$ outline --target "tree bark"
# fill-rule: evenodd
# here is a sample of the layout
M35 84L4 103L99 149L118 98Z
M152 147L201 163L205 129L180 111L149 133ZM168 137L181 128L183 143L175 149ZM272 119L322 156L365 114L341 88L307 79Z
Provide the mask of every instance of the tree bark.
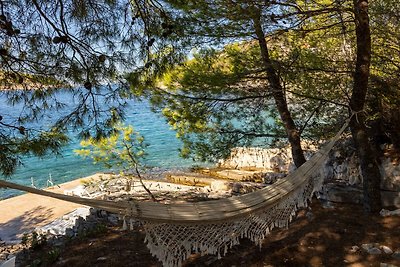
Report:
M368 0L354 0L354 9L356 30L357 48L357 54L353 88L350 104L351 111L355 113L351 119L350 126L352 134L360 161L362 177L363 177L364 209L368 212L378 212L381 208L380 182L381 176L377 160L377 156L373 149L369 140L365 123L365 115L364 108L367 93L371 55L371 41L368 10Z
M265 35L260 22L260 17L256 15L253 19L254 26L255 32L257 37L264 66L267 72L267 78L271 88L271 92L275 102L278 111L285 128L291 148L293 160L296 167L300 167L306 161L303 150L301 146L300 133L296 126L288 109L287 103L283 88L280 82L279 77L276 70L271 61L269 54L267 43L265 39Z

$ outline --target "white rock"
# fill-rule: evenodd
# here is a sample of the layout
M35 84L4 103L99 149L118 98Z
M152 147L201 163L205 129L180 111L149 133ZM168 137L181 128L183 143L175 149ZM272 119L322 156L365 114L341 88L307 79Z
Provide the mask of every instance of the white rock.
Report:
M77 224L80 224L83 220L83 218L86 218L89 214L90 216L90 212L89 208L83 207L77 209L50 223L46 225L36 229L37 232L42 233L48 233L54 235L62 235L67 234L66 230L73 227Z
M356 246L352 246L350 250L351 253L354 253L360 250L360 247Z
M211 191L211 187L210 186L206 186L202 188L202 192L207 193L209 193Z
M212 191L226 191L230 190L230 183L226 181L222 181L216 180L218 181L212 181L210 186Z
M265 170L283 172L292 171L294 165L291 162L291 150L287 147L281 149L275 148L266 149L253 147L248 148L242 147L238 147L231 150L231 154L227 159L219 161L219 166L229 168L239 168L252 167L261 168ZM340 150L334 150L332 154L323 168L324 178L331 179L340 180L348 184L353 185L362 184L362 177L360 173L359 160L355 154L349 155ZM381 186L385 189L392 191L400 191L400 165L393 163L391 159L387 158L382 158L382 166L380 170L383 178ZM346 149L349 143L347 140L339 145L342 149ZM310 147L311 152L317 149L314 147ZM340 164L337 163L340 158ZM307 156L311 153L306 153Z
M386 254L392 254L393 253L392 249L386 246L382 245L381 247L380 245L380 249Z

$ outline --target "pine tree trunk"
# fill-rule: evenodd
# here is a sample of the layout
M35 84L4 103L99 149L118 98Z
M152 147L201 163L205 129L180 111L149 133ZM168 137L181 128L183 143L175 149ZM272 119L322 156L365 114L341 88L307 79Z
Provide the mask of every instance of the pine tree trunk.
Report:
M253 20L255 31L258 41L264 66L265 66L267 73L267 78L271 88L271 92L273 97L282 121L283 121L287 136L288 136L288 140L291 146L292 155L294 163L297 167L301 166L306 161L305 159L303 150L301 146L300 134L293 120L287 105L286 99L283 88L280 82L279 77L270 59L267 44L265 39L265 35L261 26L259 16L255 16Z
M360 160L361 170L363 178L364 204L364 209L369 212L375 212L379 211L381 207L380 184L381 176L377 160L377 156L372 147L367 134L365 123L365 113L363 112L365 103L368 86L369 72L371 53L371 42L368 9L368 0L354 0L354 8L356 29L357 45L357 55L353 89L350 104L352 111L356 113L352 118L350 125L352 134Z

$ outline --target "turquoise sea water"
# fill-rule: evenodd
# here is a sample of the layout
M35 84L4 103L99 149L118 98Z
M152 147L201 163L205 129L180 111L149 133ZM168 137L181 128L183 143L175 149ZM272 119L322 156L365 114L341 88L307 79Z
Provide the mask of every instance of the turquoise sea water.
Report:
M148 155L142 162L149 166L156 167L161 170L180 169L189 168L195 162L180 158L178 149L181 145L180 141L175 137L175 133L166 122L162 116L151 111L149 105L146 101L137 101L131 100L126 111L126 119L125 123L133 125L136 131L145 137L145 142L149 145L146 150ZM64 148L61 157L57 157L50 155L42 159L31 156L25 157L23 161L24 166L19 167L16 173L7 179L13 182L26 185L31 185L32 179L36 187L44 188L50 176L56 184L62 183L103 171L108 171L100 164L94 165L91 159L84 159L74 153L74 149L80 148L79 140L71 133L71 143ZM14 117L18 116L21 107L8 105L4 95L0 95L0 113L4 118ZM0 199L10 197L21 193L17 191L7 189L0 189ZM64 99L69 97L63 95ZM5 178L0 175L1 179Z

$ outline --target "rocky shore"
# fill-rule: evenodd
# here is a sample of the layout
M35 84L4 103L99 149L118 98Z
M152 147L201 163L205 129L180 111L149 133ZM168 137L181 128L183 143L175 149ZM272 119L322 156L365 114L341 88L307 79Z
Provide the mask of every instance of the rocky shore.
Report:
M56 243L65 238L73 238L95 230L100 225L109 225L120 226L123 230L137 223L133 221L128 222L129 226L124 221L122 217L108 212L87 207L79 207L71 206L72 210L49 223L32 228L24 233L15 233L16 239L0 241L0 262L11 259L13 255L21 253L32 245L32 239L36 243L44 239L46 243L51 242ZM250 182L244 182L240 183L232 180L220 180L216 178L205 178L205 176L197 173L189 173L185 174L179 173L180 174L170 175L169 179L180 177L182 179L188 179L196 177L197 185L187 185L180 183L174 183L162 181L148 180L143 181L144 186L151 191L156 200L163 203L195 201L205 201L215 199L224 198L253 191L265 186L266 184ZM64 188L64 194L90 198L95 198L115 201L119 201L135 199L142 201L151 201L151 198L140 181L136 178L105 174L98 174L80 180L79 183L74 183L74 187ZM44 202L40 202L40 207L45 208L48 199L44 198ZM9 199L6 201L13 201L13 199ZM63 202L67 205L71 204Z
M168 173L163 180L144 180L143 184L136 178L105 174L99 174L79 181L71 182L75 186L56 190L65 194L116 201L136 199L142 201L151 201L151 197L143 186L150 190L157 201L165 203L195 201L205 201L213 199L225 198L234 195L244 194L267 186L284 177L289 172L293 170L290 160L290 148L277 149L245 148L235 148L227 159L219 162L216 168L197 169L192 172ZM358 166L358 160L354 152L339 148L346 147L346 140L330 154L319 174L324 179L325 183L323 190L319 193L319 197L327 202L326 207L331 208L330 202L361 203L362 199L361 185L362 181ZM108 224L129 228L129 224L124 223L123 218L107 212L86 207L72 207L70 211L46 224L41 223L35 228L25 233L24 237L32 237L32 234L54 241L64 237L72 238L93 230L100 224ZM386 206L400 208L400 164L390 153L390 147L387 147L381 161L381 171L384 178L381 185L383 201ZM24 248L16 239L13 245L0 240L0 263ZM397 215L385 210L382 215ZM307 154L311 154L315 148L309 147ZM131 222L130 228L136 222ZM6 221L0 224L6 225Z
M351 143L351 139L344 139L339 142L331 152L323 167L318 175L324 180L324 186L322 192L320 192L319 197L328 201L336 202L357 203L361 203L362 199L362 177L360 172L358 158L354 150L350 149ZM251 170L257 170L265 177L273 181L282 177L285 173L293 171L294 167L291 161L291 150L287 147L279 149L247 148L240 147L233 150L230 156L225 160L221 160L218 165L222 168L229 168ZM400 208L400 162L397 156L393 152L393 146L383 146L384 153L380 159L380 169L382 176L381 187L382 201L384 206L392 206ZM316 148L302 144L306 149L306 155L309 157Z

